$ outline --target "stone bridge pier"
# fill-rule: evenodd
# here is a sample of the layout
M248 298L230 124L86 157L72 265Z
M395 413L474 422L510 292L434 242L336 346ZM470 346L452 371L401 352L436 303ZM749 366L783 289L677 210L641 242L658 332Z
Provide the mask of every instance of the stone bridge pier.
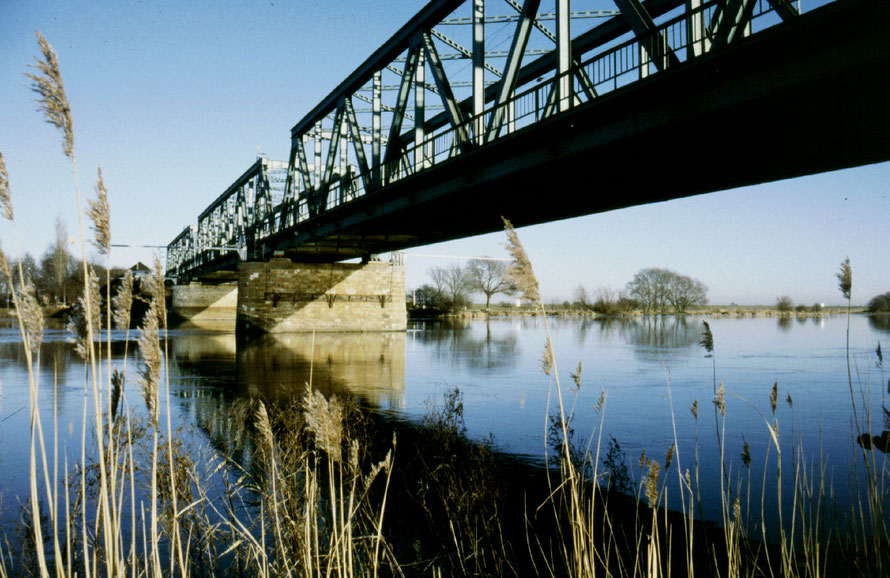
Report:
M274 259L268 262L241 262L238 267L237 283L213 285L196 283L174 287L172 308L174 313L186 322L186 326L264 333L404 331L407 327L404 265L374 261L366 263L294 263L287 259Z

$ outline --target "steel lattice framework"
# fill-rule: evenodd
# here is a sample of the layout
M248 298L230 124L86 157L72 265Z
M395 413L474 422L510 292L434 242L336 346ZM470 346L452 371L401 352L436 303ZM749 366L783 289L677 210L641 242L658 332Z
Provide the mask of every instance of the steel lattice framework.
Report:
M291 246L296 232L324 215L458 157L490 147L520 131L602 98L607 94L689 63L738 40L799 16L799 3L785 0L614 0L616 10L597 10L580 0L527 0L433 0L291 129L290 157L286 163L260 159L200 215L197 227L188 227L169 244L167 269L170 276L185 276L225 266L237 259L264 259ZM324 254L330 261L369 253L367 244L341 242L340 247Z

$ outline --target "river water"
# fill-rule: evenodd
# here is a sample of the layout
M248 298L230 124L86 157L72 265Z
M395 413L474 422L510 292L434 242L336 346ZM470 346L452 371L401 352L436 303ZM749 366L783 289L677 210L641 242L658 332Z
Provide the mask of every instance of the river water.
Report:
M604 455L612 437L621 446L620 463L638 480L641 452L663 464L669 446L678 443L669 475L694 469L697 455L705 516L719 519L719 454L715 422L725 429L724 452L734 474L742 470L740 454L746 441L750 445L752 479L774 476L776 451L767 424L779 423L777 440L787 460L796 445L812 465L825 465L837 486L847 485L859 431L878 435L889 428L882 405L890 406L890 370L877 367L878 342L890 343L890 322L856 315L850 321L851 394L846 345L847 317L806 318L652 317L602 320L578 317L548 318L564 402L573 411L572 426L579 445L592 436L591 449ZM448 391L457 387L462 394L468 436L478 440L492 439L497 449L543 465L549 412L556 410L556 384L540 367L548 330L542 317L515 317L463 322L415 321L406 333L285 335L238 341L233 334L180 330L169 331L170 410L174 421L191 440L209 442L225 435L225 411L238 396L261 395L270 399L300 395L309 381L323 392L360 396L365 403L399 419L418 421ZM13 522L28 494L29 402L27 370L17 328L7 324L0 332L0 521ZM50 453L54 414L60 455L72 463L79 459L86 370L63 329L46 330L41 349L38 398ZM134 375L139 363L134 334L128 346L123 331L111 334L113 363ZM124 396L133 412L144 412L144 405L132 376ZM710 357L700 345L704 318L714 335L714 355ZM725 420L715 418L714 391L721 383L725 390ZM779 391L775 417L769 399L774 383ZM581 364L580 387L571 378ZM854 421L853 402L858 412L859 430ZM697 419L690 409L697 402Z

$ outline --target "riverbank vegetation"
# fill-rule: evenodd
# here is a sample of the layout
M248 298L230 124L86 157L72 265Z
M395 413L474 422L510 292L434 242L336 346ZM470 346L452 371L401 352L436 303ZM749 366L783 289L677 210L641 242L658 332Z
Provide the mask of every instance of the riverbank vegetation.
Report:
M867 308L869 313L879 314L880 313L885 314L890 313L890 292L889 292L876 296L869 301Z
M59 455L57 412L39 403L43 319L33 283L20 264L0 254L0 266L10 287L27 368L30 398L28 491L17 534L0 537L0 575L83 576L242 575L258 576L457 575L663 576L667 575L816 576L853 572L862 575L886 575L890 558L887 518L887 467L877 443L869 436L851 371L849 385L856 431L848 510L837 507L832 469L800 445L785 445L779 432L804 426L794 421L793 400L765 385L772 413L760 415L771 442L765 455L752 455L748 446L727 448L725 431L733 417L726 410L724 386L717 381L718 337L703 323L702 351L714 360L713 397L688 407L697 420L715 418L721 487L701 488L697 434L693 447L679 444L679 433L661 455L628 456L599 422L590 426L574 423L569 391L586 385L580 364L564 380L549 336L541 353L542 381L553 401L548 422L550 446L542 448L548 468L532 468L498 455L494 441L479 443L467 439L460 392L452 389L431 402L423 425L394 426L348 399L320 393L310 379L305 393L286 399L239 398L220 420L226 436L207 442L184 435L171 421L163 277L158 260L146 282L150 299L138 333L139 367L115 366L108 329L130 327L134 292L128 275L113 297L108 283L102 308L97 275L82 257L80 308L69 327L86 366L79 456ZM42 55L31 78L48 121L61 131L65 156L71 161L79 200L72 119L53 48L38 34ZM512 262L504 279L546 320L546 311L532 267L515 231L505 222ZM95 198L88 203L96 247L106 256L110 248L107 194L99 171ZM0 151L0 210L13 227L12 191ZM722 517L714 523L701 519L701 503L705 492L717 497ZM775 486L750 474L750 461L759 459L775 476ZM838 278L847 303L853 273L847 261ZM128 405L125 390L138 388L140 405ZM767 508L778 511L778 525L767 525ZM604 393L596 409L601 417L609 402Z
M503 303L487 308L480 304L469 305L455 312L449 312L437 309L414 307L409 303L409 316L419 319L445 317L463 319L472 319L523 316L537 316L541 315L574 317L578 316L603 318L612 317L636 318L648 315L640 309L632 308L623 309L611 308L602 310L583 307L573 302L564 301L547 303L543 308L532 307L527 304ZM690 308L679 317L761 318L768 317L783 319L799 319L846 315L848 311L847 307L837 306L796 307L783 311L772 305L709 305ZM868 307L852 306L848 312L855 314L868 314ZM667 315L677 315L671 312Z

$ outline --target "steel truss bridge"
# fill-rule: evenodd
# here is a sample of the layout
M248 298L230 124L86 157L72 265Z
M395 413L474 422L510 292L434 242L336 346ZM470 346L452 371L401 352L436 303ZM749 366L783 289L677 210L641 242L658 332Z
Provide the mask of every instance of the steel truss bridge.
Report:
M167 246L167 275L188 279L235 267L241 260L264 260L280 254L302 261L332 262L498 230L502 214L520 226L890 159L890 3L885 0L797 0L614 0L614 10L596 10L579 0L523 0L433 0L292 128L289 161L258 160Z

